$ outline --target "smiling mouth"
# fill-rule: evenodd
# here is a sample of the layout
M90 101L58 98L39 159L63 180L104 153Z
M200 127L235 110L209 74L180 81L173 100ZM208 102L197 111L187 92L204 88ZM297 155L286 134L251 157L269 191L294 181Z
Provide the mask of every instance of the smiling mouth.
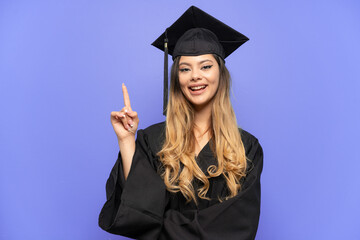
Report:
M206 85L202 85L204 86L198 86L190 87L188 88L192 91L199 91L206 88Z

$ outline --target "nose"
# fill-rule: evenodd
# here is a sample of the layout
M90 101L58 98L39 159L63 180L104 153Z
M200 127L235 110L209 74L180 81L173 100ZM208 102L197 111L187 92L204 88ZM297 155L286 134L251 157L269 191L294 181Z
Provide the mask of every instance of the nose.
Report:
M192 72L192 80L194 81L201 80L202 76L201 78L201 74L199 70L193 69Z

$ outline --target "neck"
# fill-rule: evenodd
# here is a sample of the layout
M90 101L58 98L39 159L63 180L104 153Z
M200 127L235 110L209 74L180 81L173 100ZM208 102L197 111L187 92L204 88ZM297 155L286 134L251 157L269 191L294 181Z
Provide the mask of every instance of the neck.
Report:
M211 122L211 118L212 104L207 104L207 105L203 107L199 107L195 108L194 121L194 123L197 129L194 131L200 131L198 132L202 133L208 130L210 126Z

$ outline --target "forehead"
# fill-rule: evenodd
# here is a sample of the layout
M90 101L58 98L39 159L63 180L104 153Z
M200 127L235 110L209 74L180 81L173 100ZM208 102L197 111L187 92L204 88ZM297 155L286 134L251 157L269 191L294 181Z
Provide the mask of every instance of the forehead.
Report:
M205 62L205 61L209 61L216 62L216 60L212 54L203 54L205 55L189 56L181 56L179 62L179 64L185 63L190 64L195 64Z

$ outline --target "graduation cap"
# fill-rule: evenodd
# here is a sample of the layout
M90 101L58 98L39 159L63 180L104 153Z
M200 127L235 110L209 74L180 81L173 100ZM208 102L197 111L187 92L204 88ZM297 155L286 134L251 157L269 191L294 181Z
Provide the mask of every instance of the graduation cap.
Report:
M167 30L151 44L164 52L164 91L163 114L166 115L166 109L168 98L168 54L172 55L173 60L179 56L196 56L206 54L215 54L224 59L249 39L245 36L227 25L208 14L195 6L192 6L186 10L181 17L174 22Z

